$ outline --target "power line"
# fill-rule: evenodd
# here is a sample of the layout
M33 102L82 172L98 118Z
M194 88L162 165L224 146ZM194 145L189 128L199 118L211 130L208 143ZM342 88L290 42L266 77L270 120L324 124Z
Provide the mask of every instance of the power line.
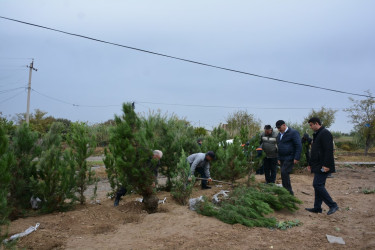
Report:
M0 60L31 60L35 58L16 58L4 57L0 57Z
M145 104L162 105L175 106L192 107L199 108L215 108L238 109L247 109L270 110L309 110L313 109L315 108L307 107L257 107L235 106L231 106L213 105L209 105L187 104L171 103L151 102L139 101L135 101L135 103L145 107L145 106L141 104ZM32 88L31 90L36 93L49 99L65 104L76 107L99 108L116 107L120 107L123 106L118 104L100 105L90 105L78 104L70 102L57 98L51 96L40 92Z
M4 90L0 90L0 94L8 93L19 89L23 89L26 87L18 87L16 88L8 89Z
M23 93L25 92L23 91L20 92L13 96L1 101L0 104L1 104L14 98L18 96Z
M314 85L302 83L270 77L238 70L228 68L192 60L160 53L138 48L133 47L103 40L86 36L48 27L31 23L11 18L0 16L0 18L7 20L24 24L61 33L68 35L74 36L94 41L116 46L133 50L158 56L160 56L185 62L191 63L203 66L209 67L241 74L249 75L255 77L276 81L306 87L318 89L337 93L363 97L370 98L375 98L368 95L363 94L359 94L345 91L322 87Z
M50 96L46 94L40 92L32 88L30 89L34 92L35 92L40 95L52 100L62 103L72 106L77 107L84 107L97 108L114 107L119 107L122 105L85 105L77 104L65 101L61 99Z

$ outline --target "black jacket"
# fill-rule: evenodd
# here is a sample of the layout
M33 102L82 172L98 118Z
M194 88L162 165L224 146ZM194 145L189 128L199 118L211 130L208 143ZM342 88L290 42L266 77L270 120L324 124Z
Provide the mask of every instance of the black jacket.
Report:
M313 141L311 151L311 156L309 164L311 167L311 172L316 173L322 173L321 170L322 166L324 166L331 169L328 173L335 173L335 167L333 151L333 136L328 130L322 127L313 134Z
M277 137L278 155L278 160L300 160L301 153L302 149L301 141L299 133L295 130L289 127L288 128L288 129L284 134L282 138L280 140L281 134L280 132Z

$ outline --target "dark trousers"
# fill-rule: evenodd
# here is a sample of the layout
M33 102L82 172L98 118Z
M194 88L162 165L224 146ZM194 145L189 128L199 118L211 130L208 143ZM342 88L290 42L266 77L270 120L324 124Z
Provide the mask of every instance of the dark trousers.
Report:
M199 173L201 178L208 178L206 175L203 167L199 167L194 170ZM207 180L202 180L201 182L201 186L204 187L208 186L207 185Z
M275 183L276 179L277 167L277 158L265 158L264 161L264 171L266 183Z
M284 160L286 161L281 161L281 170L282 186L290 192L290 194L294 195L291 184L290 178L290 174L292 171L294 164L294 160Z
M328 174L324 173L315 173L314 175L313 186L315 191L315 195L314 208L320 210L321 208L322 202L323 202L330 208L337 206L337 203L334 202L327 191L325 187L325 185Z
M127 192L126 188L125 188L122 186L116 193L116 200L120 200L122 196L125 196Z

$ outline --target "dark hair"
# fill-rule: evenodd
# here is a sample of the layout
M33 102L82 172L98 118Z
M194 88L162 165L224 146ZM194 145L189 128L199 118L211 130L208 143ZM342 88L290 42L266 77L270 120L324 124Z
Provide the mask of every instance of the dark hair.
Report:
M320 126L322 124L320 119L316 117L313 117L309 119L308 123L313 123L314 124L318 123Z
M272 129L271 125L265 125L264 129L267 130L268 130Z
M212 151L208 151L206 154L206 156L209 156L213 159L215 159L215 153Z

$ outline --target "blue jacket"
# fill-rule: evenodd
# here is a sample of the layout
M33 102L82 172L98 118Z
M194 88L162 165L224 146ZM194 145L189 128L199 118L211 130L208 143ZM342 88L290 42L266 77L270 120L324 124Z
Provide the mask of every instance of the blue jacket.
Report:
M284 134L281 140L280 141L281 133L279 133L277 137L278 155L278 160L300 160L300 158L302 150L302 146L300 137L299 132L289 127L288 128L288 129Z

